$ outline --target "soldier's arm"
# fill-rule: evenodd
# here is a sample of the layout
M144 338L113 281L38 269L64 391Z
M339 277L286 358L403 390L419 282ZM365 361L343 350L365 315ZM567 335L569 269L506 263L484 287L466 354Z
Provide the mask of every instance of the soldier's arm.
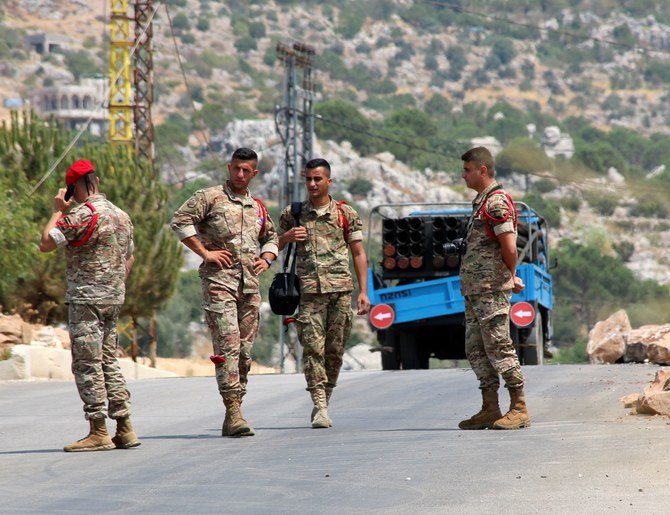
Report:
M175 213L171 222L171 227L183 244L198 255L205 261L215 263L221 267L228 267L232 266L232 254L227 250L223 249L209 250L205 248L197 234L195 225L199 222L205 219L208 209L208 203L204 193L201 189L185 202Z
M516 275L516 265L518 256L516 244L516 233L512 232L506 232L498 235L498 240L500 244L502 257L503 261L511 273L514 279L513 293L519 293L525 288L524 284L521 278Z
M274 222L268 213L266 221L266 229L264 237L260 241L261 245L260 256L255 257L254 270L257 276L261 274L269 269L271 264L277 257L279 253L277 231Z
M264 236L259 243L261 244L260 257L263 259L268 258L266 259L275 260L279 253L278 244L278 239L277 230L273 220L268 213L266 221L266 228Z
M297 227L293 227L293 219L290 214L290 208L286 208L282 213L280 220L278 231L279 236L278 241L278 249L281 250L289 243L306 241L307 237L307 232L306 228L301 226Z
M498 240L500 244L501 252L503 261L514 276L516 269L517 258L516 235L514 232L506 232L498 235Z
M181 240L183 244L199 256L205 261L215 263L222 268L226 267L227 268L231 267L233 263L230 251L223 249L210 250L206 249L196 234L192 236L189 236Z
M42 232L40 244L39 248L41 252L50 252L58 248L58 243L54 238L56 234L52 232L56 227L57 223L61 218L63 214L70 207L72 200L68 202L64 200L66 189L62 187L54 198L53 214L47 223ZM61 232L59 239L65 239ZM68 243L65 240L62 244Z
M357 305L358 309L357 314L362 315L368 313L370 306L370 302L367 293L367 257L361 240L357 240L350 243L350 247L353 259L355 274L356 275L360 291L357 300Z
M130 257L126 259L125 268L126 272L125 274L125 278L127 279L130 273L133 266L135 260L134 255L131 255Z

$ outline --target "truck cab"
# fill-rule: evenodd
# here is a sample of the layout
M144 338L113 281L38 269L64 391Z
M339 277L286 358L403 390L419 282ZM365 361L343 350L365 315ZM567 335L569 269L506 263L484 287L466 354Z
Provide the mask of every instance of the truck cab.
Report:
M428 368L430 358L447 359L465 359L465 303L460 291L460 247L473 206L467 203L432 204L381 204L371 210L368 222L368 256L371 256L371 244L382 245L381 260L368 268L368 292L371 303L370 322L376 331L382 354L382 365L385 370ZM553 308L552 279L549 269L548 227L545 219L525 203L517 202L518 215L517 240L518 257L517 274L524 281L525 290L512 296L510 319L510 332L521 363L527 365L541 365L552 336L551 313Z

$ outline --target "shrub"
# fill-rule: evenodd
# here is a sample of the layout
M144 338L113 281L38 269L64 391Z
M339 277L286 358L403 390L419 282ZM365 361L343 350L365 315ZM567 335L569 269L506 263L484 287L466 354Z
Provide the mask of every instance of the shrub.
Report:
M200 17L202 18L199 18L196 26L199 31L204 32L208 31L210 28L210 23L209 19L205 17Z
M371 182L366 179L362 178L354 178L349 184L349 192L353 195L357 195L364 196L368 194L371 190L373 186Z
M615 251L619 257L624 263L629 261L635 251L635 248L633 243L626 241L619 241L621 242L614 243L613 247Z
M179 30L189 30L190 26L189 20L185 13L179 13L172 18L172 28Z
M186 33L181 34L180 39L184 44L191 44L195 43L196 39L194 35L192 33L188 32Z
M243 36L236 40L234 45L236 49L240 52L244 53L253 50L257 50L257 42L253 37L249 36Z
M266 36L266 29L264 24L261 20L257 22L252 22L249 24L248 31L250 36L256 39L258 39Z
M584 197L588 204L598 212L601 216L611 216L618 204L618 200L616 196L605 194L599 194L595 192L585 192Z

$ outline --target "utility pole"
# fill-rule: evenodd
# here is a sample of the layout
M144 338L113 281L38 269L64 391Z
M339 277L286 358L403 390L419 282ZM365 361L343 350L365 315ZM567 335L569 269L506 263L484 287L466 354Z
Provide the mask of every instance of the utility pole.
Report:
M313 47L302 42L279 42L276 47L277 58L285 68L283 83L283 104L275 108L275 119L277 130L284 144L284 174L280 196L280 206L282 207L301 200L301 178L306 162L313 158L314 124L314 97L315 87L312 76L312 67L315 51ZM283 374L285 370L285 346L284 317L281 317L279 334L280 346L280 369ZM300 347L296 343L296 368L300 372Z

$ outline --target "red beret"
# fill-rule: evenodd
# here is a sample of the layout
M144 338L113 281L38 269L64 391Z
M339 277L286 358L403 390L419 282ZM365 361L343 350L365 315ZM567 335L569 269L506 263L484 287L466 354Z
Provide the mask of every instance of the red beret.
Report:
M73 163L68 169L66 173L65 180L67 186L73 184L82 177L87 174L94 171L94 167L92 163L87 160L81 159Z

